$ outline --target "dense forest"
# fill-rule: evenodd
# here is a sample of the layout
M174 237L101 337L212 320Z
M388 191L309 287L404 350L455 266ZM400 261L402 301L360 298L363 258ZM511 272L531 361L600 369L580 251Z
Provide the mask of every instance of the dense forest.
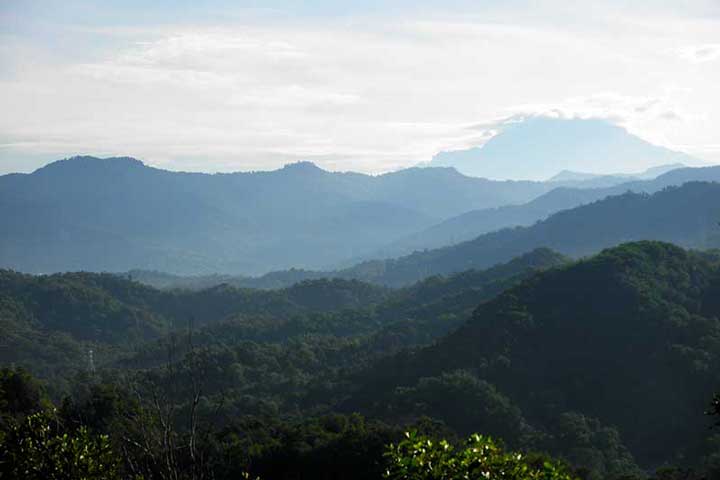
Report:
M501 478L662 479L712 478L720 472L720 437L706 413L719 386L720 336L720 253L688 251L664 242L627 243L578 262L541 248L492 268L431 277L404 288L393 289L345 279L308 280L284 289L257 290L221 285L202 290L159 290L118 275L81 273L35 276L9 271L0 272L1 363L0 388L2 473L12 479L27 465L35 465L27 478L466 478L479 478L480 472L496 472Z

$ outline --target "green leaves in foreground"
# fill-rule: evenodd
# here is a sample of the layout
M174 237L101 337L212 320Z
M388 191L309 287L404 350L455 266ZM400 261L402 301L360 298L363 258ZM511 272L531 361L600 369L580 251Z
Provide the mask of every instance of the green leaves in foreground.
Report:
M395 445L391 445L385 455L388 462L388 468L384 477L390 480L456 480L461 479L476 480L574 480L562 464L535 456L528 457L521 453L506 452L490 438L475 434L468 439L462 449L456 449L445 440L435 441L423 436L419 436L414 433L405 433L405 439Z
M37 413L27 417L20 423L12 427L0 444L0 478L21 478L25 480L108 480L118 478L118 463L113 453L107 436L99 436L91 435L84 426L71 433L58 431L54 421L48 413Z

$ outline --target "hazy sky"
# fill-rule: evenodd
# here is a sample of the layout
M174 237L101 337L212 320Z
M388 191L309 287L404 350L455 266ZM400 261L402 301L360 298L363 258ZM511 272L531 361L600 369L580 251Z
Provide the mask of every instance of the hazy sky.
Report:
M518 113L608 118L650 141L686 152L720 164L720 0L570 1L290 1L201 2L193 1L0 1L0 172L29 171L51 160L76 154L131 155L157 166L178 170L221 171L275 168L290 161L306 159L332 170L387 171L425 161L438 151L480 144L498 121Z

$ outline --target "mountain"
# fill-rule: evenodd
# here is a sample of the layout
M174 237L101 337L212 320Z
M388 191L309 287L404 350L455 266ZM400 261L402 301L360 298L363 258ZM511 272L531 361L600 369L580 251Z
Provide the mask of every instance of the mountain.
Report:
M444 275L471 269L486 269L538 248L547 247L569 256L578 257L595 253L602 249L628 241L649 239L667 241L691 248L720 247L720 207L720 184L691 180L695 178L720 178L720 166L696 169L690 168L672 171L654 180L635 182L608 189L557 189L527 205L469 213L442 224L442 228L432 231L438 236L418 236L419 246L426 246L433 241L449 243L448 232L473 239L433 249L419 249L408 255L362 261L345 268L333 270L288 270L272 272L259 277L238 277L224 278L216 276L189 278L169 277L150 272L138 272L136 279L160 287L200 288L223 282L249 288L282 288L306 279L329 278L355 279L371 283L395 287L404 286L434 275ZM578 207L561 210L529 226L502 228L505 222L532 222L538 218L571 203L581 203ZM476 228L498 229L478 236L474 234ZM390 246L401 251L405 245ZM391 248L378 252L392 254Z
M650 180L627 180L622 184L605 188L581 188L559 187L524 204L470 211L398 240L375 251L365 258L388 258L406 255L415 251L442 247L469 240L483 234L509 227L531 225L559 211L569 209L613 195L618 195L628 191L653 193L669 186L679 185L691 181L705 181L720 182L720 167L709 167L673 169L668 166L668 172Z
M523 253L539 247L547 247L563 254L578 257L595 253L607 247L634 240L662 240L693 248L720 247L720 183L688 182L679 187L670 187L653 194L629 192L605 198L596 202L556 213L532 226L509 228L482 235L474 239L447 247L417 252L400 258L383 260L371 260L337 272L339 276L388 285L403 285L434 274L446 274L473 268L480 269L504 262ZM687 177L681 169L666 174L675 180Z
M439 153L429 162L430 166L452 166L462 173L471 176L499 179L516 178L549 178L557 172L565 170L576 171L623 171L629 165L645 168L668 164L694 164L698 162L688 155L651 144L606 121L598 119L561 119L538 116L505 125L499 133L482 146L464 150Z
M631 176L640 179L652 179L669 172L678 169L687 168L687 165L680 163L675 163L673 164L661 165L654 167L649 168L643 172Z
M570 186L586 188L595 188L608 187L623 183L632 180L649 180L675 169L686 168L686 164L678 163L662 165L649 168L642 172L633 174L627 173L616 173L607 175L563 170L549 179L548 182L554 182L564 186Z
M637 242L609 249L594 257L566 266L541 272L476 308L471 320L445 338L417 352L403 352L370 368L362 376L366 384L345 405L351 411L364 411L383 418L402 416L407 420L429 414L461 432L480 430L506 439L511 445L530 443L550 451L561 451L570 462L605 472L600 478L615 478L634 459L647 469L671 462L691 465L709 451L710 421L702 413L718 383L717 369L720 365L720 270L718 256L688 252L673 245L656 242ZM632 456L618 454L626 447Z
M604 198L615 192L602 189L586 189L559 187L523 205L512 205L489 209L474 210L446 220L438 224L398 240L374 252L369 258L389 258L406 255L416 251L420 251L452 245L472 239L483 234L510 227L531 225L558 211L571 208Z
M499 182L463 176L451 168L409 169L377 176L349 173L327 172L308 162L293 164L276 171L211 175L163 171L128 157L113 158L75 157L50 164L32 173L0 176L0 215L5 223L0 235L0 266L35 273L73 270L126 271L138 268L181 274L219 273L254 274L291 267L316 267L331 264L371 251L385 243L471 209L525 202L552 188L543 182Z

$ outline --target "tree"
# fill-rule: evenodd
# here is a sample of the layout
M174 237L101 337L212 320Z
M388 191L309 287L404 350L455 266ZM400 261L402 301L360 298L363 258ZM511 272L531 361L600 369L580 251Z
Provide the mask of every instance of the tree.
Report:
M497 480L573 480L572 476L562 464L536 455L530 456L516 452L507 452L490 438L475 433L468 439L462 449L456 449L448 442L444 440L437 441L412 433L405 433L405 439L395 445L389 446L385 456L389 462L384 478L391 480L446 480L457 479L480 480L490 479Z
M17 417L41 410L45 399L41 387L35 379L25 370L21 368L15 369L5 368L0 369L0 413L4 416Z
M105 480L118 479L118 461L107 436L90 434L86 427L81 427L72 433L64 432L49 412L42 412L27 416L22 422L12 426L0 445L0 478L22 478L26 480Z
M713 397L711 402L710 407L706 412L706 414L711 416L720 417L720 393L716 393ZM716 419L715 426L720 426L720 419Z

